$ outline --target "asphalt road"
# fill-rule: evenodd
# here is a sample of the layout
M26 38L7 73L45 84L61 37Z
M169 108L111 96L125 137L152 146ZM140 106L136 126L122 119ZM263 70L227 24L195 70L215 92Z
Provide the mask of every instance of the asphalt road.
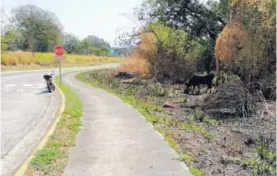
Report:
M39 143L39 142L55 118L57 114L60 103L60 98L58 92L48 93L43 75L52 72L57 76L60 72L56 69L49 69L47 70L21 71L15 72L2 72L1 75L1 147L1 176L11 176L24 161ZM82 68L73 68L62 69L62 73L85 70L117 67L119 64L107 64L107 65Z

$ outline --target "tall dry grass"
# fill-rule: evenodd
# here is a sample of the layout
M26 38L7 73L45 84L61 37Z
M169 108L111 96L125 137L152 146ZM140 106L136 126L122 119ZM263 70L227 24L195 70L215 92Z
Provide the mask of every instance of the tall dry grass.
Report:
M152 57L148 55L150 54L151 55L156 53L156 39L153 33L148 33L144 32L146 33L141 33L139 37L141 42L140 43L139 45L128 54L126 61L122 64L120 66L118 70L118 71L123 72L136 72L141 74L142 75L147 75L150 73L151 65L149 58Z
M118 71L123 72L136 72L141 74L142 75L148 75L150 70L150 65L149 63L140 52L136 49L135 49L128 55L126 60L123 64L122 63L118 69Z
M55 65L54 54L52 53L36 53L32 54L31 52L17 51L6 51L1 53L1 65L8 66L30 65L34 64L44 66L48 66ZM104 57L89 55L82 55L66 54L65 57L65 63L69 64L70 65L85 65L94 63L109 62L122 62L123 58L117 57Z

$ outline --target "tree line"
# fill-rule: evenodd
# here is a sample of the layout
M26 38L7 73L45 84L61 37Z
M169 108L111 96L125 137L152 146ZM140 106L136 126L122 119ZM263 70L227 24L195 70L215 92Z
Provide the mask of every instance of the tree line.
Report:
M61 43L64 47L67 53L72 54L84 54L88 55L91 54L99 56L108 56L110 53L110 44L102 39L94 35L90 35L85 38L81 40L73 34L63 32L63 27L59 20L55 14L49 11L40 8L34 5L25 5L12 9L12 14L10 18L6 19L8 23L2 27L1 40L1 47L2 51L11 51L20 50L34 52L52 52L54 46ZM2 16L4 15L4 11L1 11Z

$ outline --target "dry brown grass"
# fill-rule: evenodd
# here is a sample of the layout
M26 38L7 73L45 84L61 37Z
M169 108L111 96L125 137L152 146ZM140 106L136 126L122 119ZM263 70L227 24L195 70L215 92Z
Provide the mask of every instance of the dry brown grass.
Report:
M52 53L35 53L20 51L6 51L1 53L1 65L3 70L7 70L14 69L13 67L22 69L20 67L33 68L43 67L47 68L51 67L55 67L57 64L54 59L54 54ZM103 63L122 62L124 58L116 57L103 57L91 55L82 55L66 54L65 57L65 61L63 61L64 66L68 67L77 66L85 66L98 64Z
M234 21L230 21L232 22L228 23L221 33L219 35L216 41L215 50L215 55L216 59L225 62L231 62L235 58L238 53L239 50L245 47L248 40L247 31L243 29L241 24L237 22Z
M150 73L150 69L149 54L154 54L156 51L156 40L155 36L151 33L147 32L148 33L144 33L140 34L139 39L140 37L141 42L138 46L138 47L134 49L128 54L126 62L125 62L119 67L118 71L123 72L137 72L141 75L147 75Z
M149 73L149 67L150 67L149 63L145 59L138 55L138 52L137 54L133 54L127 58L127 60L122 64L120 66L118 70L118 71L123 72L137 72L142 75L148 75Z

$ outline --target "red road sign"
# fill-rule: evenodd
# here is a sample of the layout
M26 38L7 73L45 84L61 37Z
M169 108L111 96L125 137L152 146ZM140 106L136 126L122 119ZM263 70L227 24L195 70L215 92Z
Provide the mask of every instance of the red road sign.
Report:
M64 50L63 46L59 45L57 45L54 49L55 54L58 56L63 56L64 52Z

